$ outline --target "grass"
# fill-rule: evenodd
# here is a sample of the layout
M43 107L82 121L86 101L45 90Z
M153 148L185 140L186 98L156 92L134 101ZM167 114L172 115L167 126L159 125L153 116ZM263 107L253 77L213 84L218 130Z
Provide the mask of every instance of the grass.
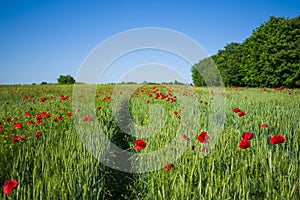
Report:
M226 105L221 105L225 112L226 120L220 133L213 133L210 122L214 105L211 97L218 98L205 88L188 89L183 86L158 86L153 89L153 85L133 86L97 86L96 91L88 93L84 90L73 92L73 86L47 85L36 85L32 86L0 86L0 119L2 130L0 134L0 185L4 186L5 180L14 179L20 183L9 196L1 190L0 199L147 199L278 199L300 199L299 168L300 113L299 90L279 90L255 88L226 88ZM135 162L142 164L138 159L145 157L158 150L167 154L160 160L151 160L153 165L160 162L164 165L170 163L175 165L167 172L165 168L143 173L128 173L107 167L89 151L89 146L82 142L83 138L94 137L89 140L99 145L95 129L98 123L109 140L120 147L138 155L131 158ZM207 131L211 142L216 138L216 143L207 155L200 150L206 145L198 142L197 137L201 131ZM72 103L81 101L77 99L92 101L95 120L82 122L82 117L91 115L88 104L80 104L80 111L76 113ZM242 134L248 131L255 133L250 148L244 149L238 147ZM286 143L273 145L269 143L270 137L281 133L286 139ZM36 122L36 115L43 112L50 113L50 118L42 118L42 124L28 125L28 121ZM134 149L136 139L144 139L148 145L141 152ZM177 145L184 145L186 149L181 156L176 155ZM246 112L245 116L240 117L232 110L237 107ZM25 135L25 141L11 142L14 136ZM24 126L18 130L12 125L18 121ZM168 98L155 98L155 94L160 92ZM34 134L39 131L43 133L42 137L36 138ZM83 132L79 134L78 124L82 124ZM112 166L117 166L117 160L110 160ZM267 123L269 128L261 128L261 123ZM55 121L56 116L63 116L62 120ZM61 101L61 95L71 96ZM28 118L24 117L26 111L32 115ZM184 140L182 135L187 135L191 140ZM168 97L173 98L176 94L177 100L173 102ZM73 112L73 117L67 116L67 112ZM115 152L111 151L109 156L115 156ZM43 97L48 98L43 102L39 101ZM177 138L178 142L172 143ZM167 146L168 150L162 149Z

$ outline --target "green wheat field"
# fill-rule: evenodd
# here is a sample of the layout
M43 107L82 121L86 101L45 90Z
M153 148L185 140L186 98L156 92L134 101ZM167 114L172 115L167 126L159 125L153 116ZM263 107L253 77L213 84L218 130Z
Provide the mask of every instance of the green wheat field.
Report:
M7 86L1 85L0 90L0 182L1 186L0 199L24 200L41 199L152 199L204 199L236 200L249 199L295 200L300 199L299 141L300 137L300 89L270 88L225 88L226 92L217 98L226 98L225 113L226 118L214 148L208 149L205 145L212 141L214 133L209 132L209 120L213 109L212 100L217 94L205 87L197 87L166 85L121 85L130 93L127 99L129 115L122 118L126 121L129 117L137 126L146 126L153 123L161 124L159 128L151 125L148 131L153 131L153 137L135 137L128 134L118 126L114 116L124 108L123 102L114 97L115 93L122 97L122 89L115 90L114 85L100 85L87 97L95 101L93 110L95 117L90 116L79 107L73 108L72 104L75 100L86 96L73 96L73 85L23 85ZM95 122L99 123L109 140L124 150L141 154L153 152L169 144L175 136L179 136L188 147L184 153L176 160L172 160L159 170L143 173L127 173L106 166L86 149L77 132L74 119L86 125ZM197 121L197 126L194 130L178 131L185 117L184 112L197 112L198 119L189 119ZM6 180L15 180L19 184L8 194L3 190ZM195 100L198 104L191 109L181 105L180 100L187 97ZM254 137L248 140L242 138L245 132L251 132ZM147 144L137 149L137 140L142 140ZM160 107L156 113L151 112L151 108ZM281 140L276 140L275 135L280 135Z

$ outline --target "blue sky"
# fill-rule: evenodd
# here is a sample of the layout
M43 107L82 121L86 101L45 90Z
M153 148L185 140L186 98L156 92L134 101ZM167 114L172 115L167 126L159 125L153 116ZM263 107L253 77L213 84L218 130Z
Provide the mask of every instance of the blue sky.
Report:
M0 0L0 84L24 84L39 83L43 81L55 83L58 76L62 74L69 74L75 78L82 63L96 46L111 36L130 29L146 27L159 27L171 29L182 33L190 37L203 46L209 55L213 55L227 44L231 42L241 42L251 35L252 31L268 20L270 16L295 17L300 13L300 1L296 0L241 1L187 0L114 0L82 1L76 0L72 1L54 0L49 1L35 0L16 1L12 0ZM158 51L152 52L147 51L143 53L149 55L155 63L160 62L174 68L177 73L183 77L187 82L191 82L190 71L190 66L175 58L169 63L164 63L170 55L160 55ZM117 82L126 77L134 77L128 73L134 68L133 63L120 59L117 65L111 67L101 79L102 82ZM132 59L142 57L138 53ZM159 74L171 74L162 70ZM152 62L148 58L145 62ZM167 81L161 76L162 81ZM144 63L134 63L140 65Z

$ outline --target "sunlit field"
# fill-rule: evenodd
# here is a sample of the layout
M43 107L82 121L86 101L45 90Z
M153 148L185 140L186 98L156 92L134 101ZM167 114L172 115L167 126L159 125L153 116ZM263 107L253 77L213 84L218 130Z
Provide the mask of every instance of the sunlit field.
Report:
M300 199L300 187L299 183L300 171L299 165L300 115L300 89L270 88L226 88L226 92L217 97L226 99L225 110L226 120L213 148L208 148L216 133L209 133L209 122L213 106L212 101L217 95L208 88L167 85L123 85L116 89L111 85L99 85L94 93L88 97L95 100L95 105L92 111L96 117L84 112L82 107L73 107L71 103L86 96L73 96L73 85L25 85L23 86L0 86L0 180L1 188L0 199L28 200L37 199L178 199L239 199L288 199ZM169 160L160 170L144 173L128 173L113 169L104 165L89 152L76 131L75 122L87 125L95 121L99 123L107 137L122 149L140 154L149 153L165 147L178 135L189 148L176 160ZM126 125L126 121L131 120L138 126L149 126L147 131L154 134L150 137L135 137L125 132L133 129L126 130L118 126L115 116L129 112L120 119ZM191 124L197 121L197 128L181 132L180 126L184 119L184 112L197 112L198 118L190 119ZM187 97L196 100L197 106L187 108L180 103L180 99ZM129 109L123 112L124 102L119 100L122 95L127 95ZM122 93L122 88L126 88L126 92Z

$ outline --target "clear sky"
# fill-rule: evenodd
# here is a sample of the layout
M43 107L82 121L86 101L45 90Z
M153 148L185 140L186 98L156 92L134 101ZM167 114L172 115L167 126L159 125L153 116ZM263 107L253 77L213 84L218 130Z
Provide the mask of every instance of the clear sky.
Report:
M59 75L70 75L75 77L81 65L90 52L100 43L110 37L123 31L135 28L150 27L159 27L171 29L187 35L196 41L205 48L209 55L213 55L227 44L231 42L241 42L251 35L253 30L268 20L270 16L293 18L300 14L300 0L264 0L240 1L222 0L218 1L212 0L93 0L64 0L51 0L47 1L39 0L0 0L0 84L22 84L41 83L42 81L56 83ZM121 58L118 66L112 67L101 80L105 82L116 82L134 76L135 73L129 74L128 62L122 65ZM191 82L190 71L190 66L185 65L178 61L175 69L176 73L182 76L187 82ZM160 62L159 52L145 51L152 58L154 63ZM176 65L175 57L172 63L161 62L162 65ZM137 54L133 59L142 56ZM160 75L165 74L162 69ZM151 62L148 56L147 62ZM136 65L144 65L137 62ZM162 81L166 81L162 75ZM155 71L158 66L154 66Z

